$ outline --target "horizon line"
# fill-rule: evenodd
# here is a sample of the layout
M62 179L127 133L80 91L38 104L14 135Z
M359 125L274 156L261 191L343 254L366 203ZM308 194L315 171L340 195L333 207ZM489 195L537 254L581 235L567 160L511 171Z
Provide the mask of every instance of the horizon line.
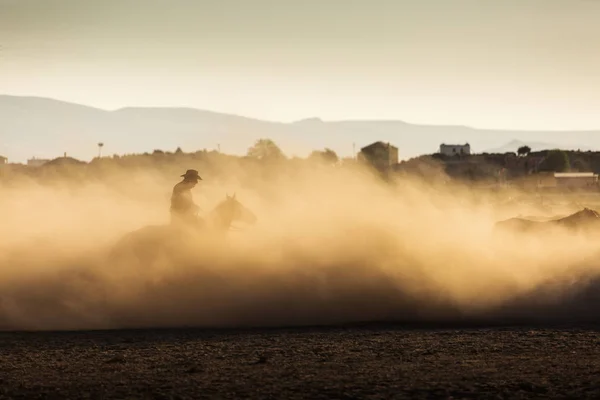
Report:
M501 128L480 127L476 126L458 124L445 124L415 123L400 119L368 119L370 118L359 119L324 120L318 116L308 117L292 121L280 121L268 119L263 119L255 117L222 111L218 111L190 106L137 106L133 105L110 109L84 103L61 99L54 97L48 97L36 95L17 95L4 93L0 93L0 97L8 97L24 99L34 99L52 101L77 106L84 107L106 112L117 112L128 109L136 109L189 110L239 118L261 122L276 124L290 125L315 121L319 123L371 123L375 122L386 123L399 123L416 126L421 126L441 128L460 128L464 129L497 132L543 133L542 132L556 133L579 132L600 132L600 128L590 129L527 129L513 128L509 129Z
M119 158L126 157L141 157L154 156L158 153L169 155L177 155L177 150L172 151L168 150L156 149L151 152L147 151L138 153L115 153L112 155L94 156L89 161L71 156L66 153L60 156L52 158L41 158L34 156L22 162L10 162L6 165L18 165L31 166L26 163L35 160L40 161L49 162L62 159L70 159L85 164L89 164L97 160L108 159L115 159L115 155ZM588 149L584 150L565 147L549 147L530 151L525 157L533 154L556 151L576 153L600 153L600 149L596 150ZM240 154L222 152L216 149L201 148L191 151L182 151L182 155L191 155L201 153L215 153L230 157L246 158L251 156ZM498 149L489 149L481 151L467 154L461 157L468 158L472 156L504 155L509 154L513 154L517 155L517 151L494 152ZM439 152L423 153L401 160L396 164L424 157L432 157L440 155L451 160L454 156L445 155ZM293 155L285 157L289 160L296 158L305 159L309 159L310 154L303 157ZM328 148L323 149L314 149L313 151L323 152ZM0 155L0 159L10 160L10 158ZM343 157L338 155L339 159L352 158L352 156ZM361 152L363 148L369 146L363 146L357 154ZM524 146L528 147L530 146L524 143ZM370 144L378 143L377 141Z

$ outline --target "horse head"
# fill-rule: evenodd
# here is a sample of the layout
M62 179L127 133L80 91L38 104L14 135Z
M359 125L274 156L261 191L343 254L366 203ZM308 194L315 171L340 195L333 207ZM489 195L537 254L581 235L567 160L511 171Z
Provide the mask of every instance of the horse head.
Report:
M256 215L250 210L238 201L235 192L232 196L226 195L226 199L219 203L214 209L213 214L218 217L218 223L225 229L229 229L232 222L238 221L250 224L254 224L257 219Z

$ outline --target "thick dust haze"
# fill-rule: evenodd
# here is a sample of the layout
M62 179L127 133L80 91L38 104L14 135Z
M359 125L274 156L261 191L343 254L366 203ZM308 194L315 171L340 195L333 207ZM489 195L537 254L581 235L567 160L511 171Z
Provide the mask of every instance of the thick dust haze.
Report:
M321 166L305 161L283 171L281 165L250 173L228 163L219 166L219 180L200 168L203 179L193 191L196 201L206 214L234 191L238 200L258 217L255 225L238 224L225 238L208 234L178 242L170 237L171 253L163 252L156 242L148 242L135 252L132 242L120 240L127 234L150 225L168 224L170 190L179 180L179 174L157 174L140 170L105 170L101 180L67 178L53 184L32 180L14 180L3 186L0 201L0 275L0 327L4 329L86 329L185 326L227 327L238 326L276 326L393 320L412 321L455 321L466 319L493 321L592 319L596 302L591 294L598 271L596 239L561 231L549 236L494 235L494 222L522 213L496 195L457 184L432 184L406 177L390 183L361 168ZM195 165L181 164L180 173Z

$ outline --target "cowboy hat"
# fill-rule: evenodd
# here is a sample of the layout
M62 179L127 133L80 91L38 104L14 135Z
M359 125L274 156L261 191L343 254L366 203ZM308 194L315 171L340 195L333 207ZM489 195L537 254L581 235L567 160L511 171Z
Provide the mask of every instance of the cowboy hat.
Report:
M189 180L193 179L198 180L202 180L202 179L199 175L197 170L190 169L188 170L187 170L185 174L181 175L181 177L182 177Z

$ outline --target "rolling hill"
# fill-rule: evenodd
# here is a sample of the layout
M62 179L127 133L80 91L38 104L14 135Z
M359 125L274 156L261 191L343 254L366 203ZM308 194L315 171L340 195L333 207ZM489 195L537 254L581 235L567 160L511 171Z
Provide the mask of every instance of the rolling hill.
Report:
M404 159L437 151L441 143L470 143L474 152L515 147L513 142L506 145L507 141L516 140L520 143L552 143L552 147L591 149L600 148L600 131L573 132L509 131L476 129L463 126L435 126L410 124L402 121L323 121L317 118L311 118L291 123L280 123L188 108L143 108L131 107L110 111L52 99L2 95L0 99L0 154L8 157L11 162L25 162L29 157L54 158L64 154L87 161L97 155L97 142L104 142L103 154L117 154L150 152L156 149L173 151L180 146L185 152L221 147L221 151L231 154L243 154L258 138L269 138L275 141L287 155L305 156L313 149L331 148L341 156L351 156L354 142L357 150L377 140L388 141L400 148L400 157ZM534 144L529 146L538 149Z

